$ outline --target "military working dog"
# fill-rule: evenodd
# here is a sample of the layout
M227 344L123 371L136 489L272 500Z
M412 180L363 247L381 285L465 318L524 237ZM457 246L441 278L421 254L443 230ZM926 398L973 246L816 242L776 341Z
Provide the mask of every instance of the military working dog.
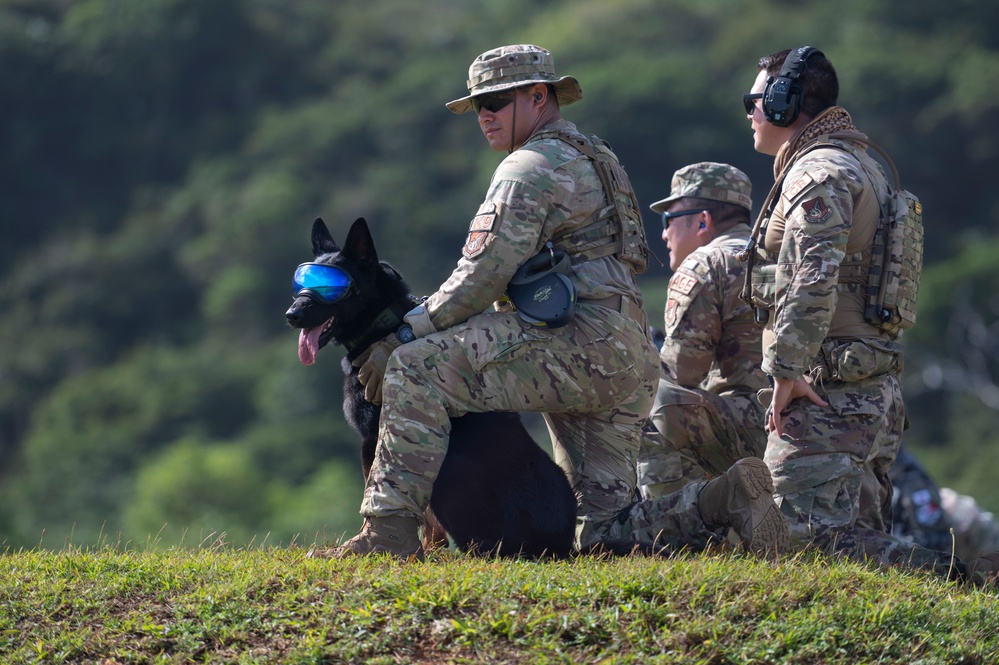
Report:
M478 554L563 558L573 552L576 510L576 497L563 471L533 439L516 413L486 412L452 418L448 451L433 486L424 538L425 546L444 543L443 534L433 530L435 517L460 549ZM355 220L340 248L321 219L314 220L311 236L314 261L302 265L315 272L317 288L301 288L285 315L290 326L300 330L299 358L306 365L314 364L318 351L331 342L347 349L341 365L345 374L343 409L346 420L361 438L361 472L366 480L375 456L380 407L365 400L356 369L351 364L369 345L397 331L405 313L418 304L400 274L388 262L380 261L365 218Z

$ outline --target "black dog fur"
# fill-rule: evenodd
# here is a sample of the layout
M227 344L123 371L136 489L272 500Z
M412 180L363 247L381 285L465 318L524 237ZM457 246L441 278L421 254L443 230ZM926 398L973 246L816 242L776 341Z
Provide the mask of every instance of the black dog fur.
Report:
M487 412L452 418L449 447L432 491L430 509L460 549L478 554L564 558L572 553L576 511L575 495L563 471L530 436L517 413ZM347 421L361 438L362 474L367 478L375 453L380 407L366 401L352 361L369 345L396 331L403 315L417 303L399 273L387 263L379 260L366 221L360 217L351 227L341 250L320 218L315 220L312 230L313 261L343 267L355 280L351 293L335 304L326 304L306 294L298 296L285 314L290 326L301 330L300 356L307 365L314 361L315 352L331 342L348 348L341 365L345 374L343 410ZM313 349L302 350L311 334ZM623 544L616 549L632 550L632 544Z

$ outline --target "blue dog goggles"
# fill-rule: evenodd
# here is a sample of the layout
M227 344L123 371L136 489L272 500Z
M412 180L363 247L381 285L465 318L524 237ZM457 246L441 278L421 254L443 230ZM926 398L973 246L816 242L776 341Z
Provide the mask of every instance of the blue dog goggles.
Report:
M340 268L328 265L313 263L303 263L296 269L293 281L294 298L304 293L317 298L326 304L333 304L344 298L350 291L354 281L347 272Z

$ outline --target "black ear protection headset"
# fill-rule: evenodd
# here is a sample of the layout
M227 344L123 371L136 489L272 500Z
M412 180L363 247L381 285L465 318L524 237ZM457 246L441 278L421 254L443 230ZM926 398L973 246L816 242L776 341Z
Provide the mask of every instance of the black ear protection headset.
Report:
M799 79L804 70L807 59L814 54L823 54L817 49L808 45L793 50L789 53L779 74L776 78L772 76L768 77L761 104L762 110L767 121L776 126L785 127L793 123L801 111L803 100L803 88Z

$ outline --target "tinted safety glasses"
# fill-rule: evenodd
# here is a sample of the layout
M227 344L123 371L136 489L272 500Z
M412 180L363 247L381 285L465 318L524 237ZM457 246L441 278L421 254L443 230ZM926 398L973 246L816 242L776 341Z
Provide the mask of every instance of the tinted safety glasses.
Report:
M762 99L765 95L762 93L749 93L743 95L743 101L745 110L748 115L753 115L756 108L756 100Z
M668 229L672 220L676 218L710 211L707 209L694 209L692 210L687 210L675 212L662 212L662 220L664 229Z
M477 115L483 108L494 114L504 108L515 99L515 91L511 90L502 91L475 96L471 100L472 107Z
M351 290L354 281L349 274L342 269L334 266L314 263L302 263L295 271L293 283L294 297L306 294L316 298L327 304L331 304L343 299Z

